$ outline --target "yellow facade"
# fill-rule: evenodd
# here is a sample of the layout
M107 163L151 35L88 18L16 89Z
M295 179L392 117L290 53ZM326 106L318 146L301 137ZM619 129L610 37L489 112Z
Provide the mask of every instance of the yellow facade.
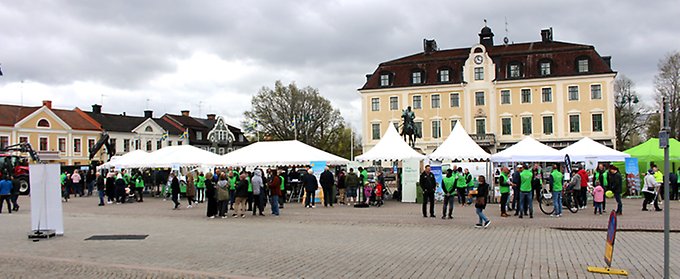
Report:
M368 150L380 140L374 138L373 124L379 124L381 136L389 123L402 123L401 113L407 106L411 106L416 116L416 123L422 123L422 138L417 140L417 146L426 153L430 153L447 138L452 128L452 120L459 121L469 134L493 134L494 139L493 144L481 145L491 152L495 152L521 140L524 136L529 135L541 141L551 143L557 147L563 147L566 143L576 141L586 136L598 140L615 142L614 96L613 87L615 73L495 81L496 66L486 53L471 53L463 69L466 83L397 87L359 90L362 96L363 141L364 151ZM483 67L485 74L483 79L477 81L472 75L474 67ZM440 121L441 137L433 137L433 121ZM543 125L544 116L548 122L552 118L552 133L544 132ZM522 122L524 117L531 120L531 132L523 131ZM503 117L510 120L510 134L503 134ZM475 65L472 58L481 54L487 57L481 65ZM458 94L459 100L458 106L452 106L450 98L451 94ZM475 99L478 92L483 95L483 104L478 104ZM396 107L390 105L390 97L396 97L398 101ZM593 116L596 121L599 129L593 128ZM483 130L478 131L478 121L483 124ZM592 98L591 85L595 92L596 98ZM509 92L509 98L503 98L504 92ZM570 117L576 125L570 128ZM375 100L380 104L375 111ZM418 108L417 98L420 98L421 104ZM439 107L435 106L439 95ZM523 89L525 93L524 103L522 96ZM568 97L572 89L572 100ZM578 94L574 93L574 88L578 88ZM472 48L484 48L480 45Z

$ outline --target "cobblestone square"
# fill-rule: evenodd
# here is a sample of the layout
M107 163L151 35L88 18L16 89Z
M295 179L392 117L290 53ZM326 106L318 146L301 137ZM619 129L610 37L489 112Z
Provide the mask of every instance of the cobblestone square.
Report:
M419 205L388 201L384 207L361 209L338 205L333 208L306 209L298 204L287 204L280 217L264 216L241 218L205 219L205 204L187 210L185 200L180 211L171 210L172 202L154 198L146 198L144 203L98 206L95 197L74 198L64 204L65 236L33 242L26 239L30 227L29 198L21 197L21 211L12 214L0 213L0 240L4 246L0 254L0 269L4 278L326 278L605 278L609 276L587 273L586 266L605 266L603 259L606 232L607 214L594 216L590 207L575 214L566 212L562 218L552 218L537 211L534 219L501 218L497 204L489 205L486 212L493 222L487 230L472 227L477 220L473 206L455 208L454 219L422 218ZM661 278L663 270L663 224L663 212L641 212L639 204L642 200L625 200L624 215L619 218L619 231L614 251L613 267L626 269L632 278ZM91 235L149 234L144 240L83 241ZM680 239L677 233L671 233L671 272L673 278L680 276L677 243ZM673 201L671 205L672 229L678 228L679 203Z

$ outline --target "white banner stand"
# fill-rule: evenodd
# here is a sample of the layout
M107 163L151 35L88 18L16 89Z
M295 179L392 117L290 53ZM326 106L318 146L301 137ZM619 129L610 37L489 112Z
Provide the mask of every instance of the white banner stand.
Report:
M407 159L402 161L402 202L408 202L412 203L416 202L417 189L416 183L418 182L420 175L420 161L416 159Z
M60 164L32 164L29 166L31 193L31 232L28 238L48 238L57 235L64 235L63 217L63 213L61 197L60 172Z

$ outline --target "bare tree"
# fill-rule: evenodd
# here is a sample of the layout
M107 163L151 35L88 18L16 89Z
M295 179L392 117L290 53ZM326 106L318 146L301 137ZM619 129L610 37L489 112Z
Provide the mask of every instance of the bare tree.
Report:
M320 95L317 89L310 87L298 88L296 84L292 83L286 86L277 80L273 89L264 87L253 97L251 102L252 108L244 113L246 119L244 123L250 133L260 133L261 140L290 140L296 138L300 141L330 152L338 143L345 127L343 119L338 110L332 107L330 101Z
M636 143L630 142L634 138L641 132L641 130L645 125L644 121L642 121L643 115L641 114L643 107L639 100L637 93L634 88L635 84L631 79L622 74L614 81L615 105L615 123L616 145L619 150L626 150Z
M655 77L654 81L657 98L659 102L657 105L659 110L662 111L661 102L662 98L666 98L669 103L670 116L668 120L670 128L670 137L680 138L678 131L680 128L680 52L675 51L666 55L659 63L658 66L659 73Z

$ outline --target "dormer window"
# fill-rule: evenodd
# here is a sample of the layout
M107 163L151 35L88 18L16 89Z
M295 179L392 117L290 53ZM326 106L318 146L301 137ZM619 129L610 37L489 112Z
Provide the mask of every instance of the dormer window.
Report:
M422 84L423 82L423 72L419 70L416 70L412 72L412 84Z
M40 119L37 124L38 127L47 128L51 127L50 126L50 124L48 120L44 119Z
M383 87L387 87L392 86L393 78L393 77L392 73L386 72L380 74L380 86Z
M444 83L450 82L451 80L451 73L450 69L446 68L444 68L439 70L439 82Z
M520 78L522 73L521 74L522 67L521 63L517 62L510 62L512 63L508 64L508 69L507 78L511 79L515 79Z
M540 77L541 76L550 76L552 73L552 64L550 60L543 60L539 62Z
M590 70L590 65L589 60L591 60L587 57L579 57L578 59L577 57L576 64L577 72L580 73L588 73Z

